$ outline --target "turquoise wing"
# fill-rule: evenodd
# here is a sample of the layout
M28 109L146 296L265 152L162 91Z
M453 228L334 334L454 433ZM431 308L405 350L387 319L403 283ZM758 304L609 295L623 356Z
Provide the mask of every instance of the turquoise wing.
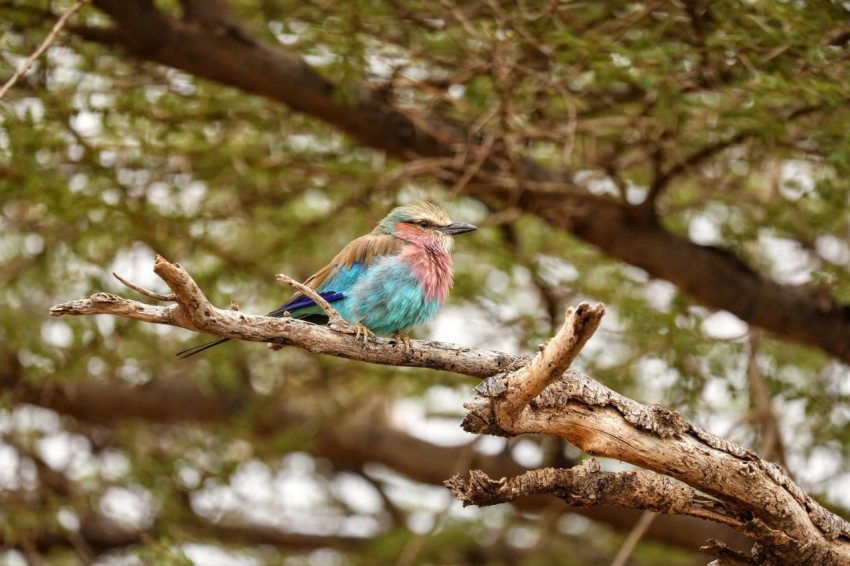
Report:
M370 234L356 239L343 248L330 263L306 280L305 284L316 290L347 320L351 321L353 303L349 300L353 287L380 257L397 254L403 244L401 240L388 235L378 234ZM270 313L269 316L282 316L284 312L289 312L293 317L321 324L326 323L328 319L313 300L297 292L285 303Z

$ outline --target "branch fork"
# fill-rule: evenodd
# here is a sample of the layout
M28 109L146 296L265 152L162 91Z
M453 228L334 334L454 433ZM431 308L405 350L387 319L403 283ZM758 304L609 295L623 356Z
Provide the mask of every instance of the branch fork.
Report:
M565 322L553 338L543 346L529 364L504 379L505 394L496 399L494 405L494 414L497 424L506 430L511 430L521 412L527 409L530 402L543 392L547 387L560 378L569 367L598 327L605 312L605 307L601 303L592 308L587 302L582 302L576 308L570 307L566 310Z
M583 304L567 311L565 324L526 366L489 377L476 388L477 398L464 405L468 412L461 426L469 432L509 437L525 434L553 434L561 436L588 454L612 458L639 466L641 471L605 472L594 459L574 468L534 470L513 478L492 479L479 470L471 470L468 477L455 476L444 484L465 505L494 505L528 495L552 495L575 507L613 505L660 513L697 517L732 526L756 541L751 557L759 563L788 563L792 558L804 564L850 564L850 523L824 510L778 467L759 458L755 453L688 423L680 414L655 404L646 406L620 395L569 366L600 323L605 307ZM799 550L805 541L805 560Z
M194 281L180 265L171 263L161 256L157 254L153 271L162 278L173 292L165 294L152 291L130 282L115 272L111 274L122 284L143 296L165 302L176 302L177 304L164 310L125 299L109 293L99 293L92 296L89 300L75 301L54 306L50 312L51 316L86 314L96 314L93 309L107 310L102 314L113 314L124 315L131 311L148 314L145 320L152 322L174 323L188 329L200 331L214 330L211 325L220 321L226 311L218 309L212 305ZM329 318L328 328L336 332L355 335L355 327L347 323L332 306L313 289L284 274L277 274L276 279L302 293L314 301ZM231 300L230 314L239 313L237 301ZM289 325L293 319L283 317L284 324ZM228 338L242 338L242 336L223 335ZM158 313L160 320L153 320ZM245 320L244 316L240 314L239 319Z
M462 426L468 432L489 434L501 436L511 436L525 432L518 423L534 409L532 402L551 385L562 378L582 349L598 327L605 312L604 305L599 304L592 308L587 302L583 302L575 308L569 307L566 311L565 322L553 338L546 344L540 346L540 350L534 358L514 372L491 376L476 388L478 396L475 400L464 405L469 411Z
M355 338L356 328L348 323L314 290L285 275L278 275L276 279L311 297L328 316L330 324L326 327L284 316L279 318L246 314L233 301L229 310L219 309L212 305L193 279L179 264L171 263L157 254L153 271L164 281L172 292L167 294L151 291L130 282L118 275L114 275L123 285L144 296L155 300L177 303L169 306L151 305L120 297L111 293L96 293L89 298L58 304L51 308L50 315L56 317L106 314L153 323L173 326L226 338L268 343L275 347L296 346L315 353L385 365L433 368L483 378L514 367L525 360L499 352L469 348L451 344L417 341L414 350L399 348L396 340L372 337L367 343Z
M534 470L511 479L492 480L481 471L472 471L468 480L456 475L446 485L466 504L490 505L534 493L555 496L574 506L607 504L669 514L694 516L731 526L757 542L747 559L760 563L850 564L850 523L825 509L793 482L781 468L759 458L755 453L688 423L680 414L657 405L644 405L615 392L570 366L598 326L605 308L584 303L567 311L564 325L533 359L451 344L420 341L412 352L398 348L391 340L375 339L367 345L353 337L354 330L316 292L282 275L277 278L311 297L327 313L333 329L286 317L251 316L233 308L226 310L214 308L185 269L157 255L154 270L171 290L171 294L156 293L119 279L130 288L151 299L177 302L168 306L153 306L106 293L54 306L50 316L106 314L189 329L228 338L295 346L316 353L386 365L439 369L482 379L462 426L472 433L511 436L530 433L559 435L590 455L622 460L642 469L623 472L606 472L592 459L575 468ZM729 556L716 547L717 555Z

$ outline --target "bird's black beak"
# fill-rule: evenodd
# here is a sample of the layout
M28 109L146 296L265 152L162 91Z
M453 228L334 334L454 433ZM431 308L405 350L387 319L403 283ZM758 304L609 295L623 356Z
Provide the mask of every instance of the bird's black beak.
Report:
M438 231L446 235L452 236L466 233L474 231L478 229L477 227L471 224L463 223L452 223L450 225L438 228Z

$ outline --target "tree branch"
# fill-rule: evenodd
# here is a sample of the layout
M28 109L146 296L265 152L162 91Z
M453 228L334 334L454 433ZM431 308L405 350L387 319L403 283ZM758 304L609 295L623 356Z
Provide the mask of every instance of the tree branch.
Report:
M47 36L39 46L6 82L0 89L0 101L6 94L29 69L34 62L46 51L53 42L58 34L66 25L69 19L86 4L92 0L78 0L75 4L68 9L57 21Z
M604 313L604 306L600 304L592 308L586 303L582 303L576 308L569 307L566 312L566 318L562 327L551 341L541 348L540 352L527 365L510 376L505 383L510 394L503 398L496 415L496 419L507 419L500 425L508 427L511 420L547 387L561 376L568 368L597 328Z
M735 512L719 501L699 494L691 488L671 478L649 471L604 472L596 460L590 459L571 469L550 468L533 470L511 479L493 480L481 471L472 470L466 480L459 474L446 481L445 485L465 505L489 506L513 501L520 497L543 494L556 497L575 507L606 506L635 508L673 515L687 515L721 523L740 529L744 522Z
M163 294L152 291L149 290L132 283L125 279L121 276L114 272L111 274L120 282L127 287L144 296L161 301L172 302L176 300L176 296L172 293L168 294Z
M741 143L754 133L747 131L742 131L728 138L706 146L696 151L682 160L675 163L662 173L655 176L649 187L646 199L639 205L647 212L654 214L656 202L665 188L678 176L699 165L720 152Z
M726 545L716 540L710 539L707 544L700 548L700 550L717 556L719 560L715 562L717 566L752 566L759 563L753 557L734 550L730 548Z
M748 347L747 373L751 402L753 406L752 413L752 418L759 427L760 442L758 444L759 451L766 458L777 462L784 467L787 467L785 450L776 413L773 408L769 387L765 376L759 366L758 353L760 334L757 330L750 330L748 338Z
M347 324L335 330L295 319L248 315L242 312L219 309L212 305L194 281L182 267L157 255L154 270L172 290L177 304L168 306L154 306L123 298L110 293L96 293L89 298L55 305L50 311L51 317L108 314L145 322L175 326L190 330L233 339L297 346L311 352L384 365L432 368L480 378L511 369L525 363L527 359L493 351L463 347L446 343L413 341L417 346L406 352L390 339L376 338L365 343L354 338L355 329Z
M498 375L489 378L476 389L479 397L464 406L470 410L462 426L469 432L508 436L533 433L558 434L587 453L624 461L678 480L715 498L746 520L741 526L742 531L768 549L766 556L781 563L796 560L814 564L840 564L850 560L850 523L830 513L805 493L778 467L761 459L753 452L715 436L685 421L678 413L669 411L657 405L645 406L612 391L580 372L569 370L515 416L498 418L499 412L505 410L504 398L511 396L510 376Z
M177 304L169 307L153 307L104 293L53 307L51 316L109 314L208 332L218 336L295 345L311 351L375 363L435 368L487 378L477 389L478 397L466 406L470 411L462 425L470 432L512 436L527 433L558 434L590 454L615 458L680 481L718 500L718 505L701 500L703 516L739 527L740 531L758 541L753 553L769 561L834 564L850 562L850 524L825 510L776 466L760 459L755 453L708 433L658 405L647 407L614 392L585 375L572 369L562 372L598 324L604 309L582 305L569 313L567 323L534 360L446 344L419 343L414 353L401 351L391 341L381 340L365 345L346 334L293 319L277 319L215 309L188 274L180 267L157 256L154 269L175 294ZM661 501L658 512L698 513L697 507L678 508ZM517 401L530 398L543 385L545 389L525 406ZM667 481L641 476L633 481Z
M339 314L318 292L286 275L282 274L277 274L276 279L296 289L314 301L328 317L328 327L334 330L349 330L350 326Z

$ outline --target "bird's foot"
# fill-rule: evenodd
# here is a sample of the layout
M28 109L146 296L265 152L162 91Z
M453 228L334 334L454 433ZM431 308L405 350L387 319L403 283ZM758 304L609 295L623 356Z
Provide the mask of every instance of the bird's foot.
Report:
M411 340L409 336L400 332L395 332L393 335L394 339L403 344L405 353L410 352L412 347L411 344Z
M369 342L371 338L375 336L375 334L361 323L357 323L355 326L355 340L361 340L365 343Z

